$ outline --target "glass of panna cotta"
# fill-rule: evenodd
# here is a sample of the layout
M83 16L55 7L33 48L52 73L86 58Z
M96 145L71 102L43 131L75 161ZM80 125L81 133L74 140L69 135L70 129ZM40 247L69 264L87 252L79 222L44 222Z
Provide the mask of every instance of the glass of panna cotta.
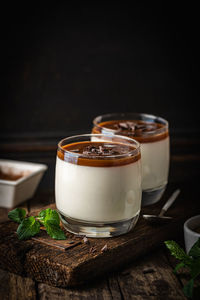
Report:
M57 151L56 172L55 186L56 204L63 226L69 231L73 233L90 237L109 237L121 235L131 230L136 223L140 212L142 191L141 186L141 159L140 146L138 142L130 138L116 135L105 135L85 134L66 138L59 142ZM102 139L97 141L98 137Z
M135 139L140 143L141 149L142 177L142 206L143 206L155 203L160 200L161 197L165 190L168 181L169 163L169 158L170 154L169 147L169 138L168 123L165 119L153 115L138 113L114 113L112 114L108 114L96 117L93 121L93 128L92 133L97 134L115 134L129 137Z

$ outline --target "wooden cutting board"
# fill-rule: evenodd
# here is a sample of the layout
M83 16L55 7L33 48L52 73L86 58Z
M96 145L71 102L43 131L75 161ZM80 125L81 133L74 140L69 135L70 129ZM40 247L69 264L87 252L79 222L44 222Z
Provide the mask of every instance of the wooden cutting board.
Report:
M138 222L131 232L119 237L103 239L95 239L89 238L88 243L84 243L83 238L67 233L67 241L55 241L48 237L44 231L38 236L26 241L19 241L16 235L17 224L10 221L0 224L0 268L4 269L23 276L28 276L39 282L43 282L52 285L62 287L79 285L92 280L98 276L102 276L106 273L114 271L124 266L140 256L151 251L162 244L164 240L177 238L175 237L183 235L183 224L186 219L196 214L197 209L195 202L192 205L192 199L188 200L188 195L183 188L176 202L170 209L168 215L175 217L168 224L162 225L150 225L140 217ZM147 207L142 209L142 213L159 213L160 209L173 189L169 187L162 201L158 204ZM47 207L55 208L54 204ZM102 248L106 248L108 250L103 252Z

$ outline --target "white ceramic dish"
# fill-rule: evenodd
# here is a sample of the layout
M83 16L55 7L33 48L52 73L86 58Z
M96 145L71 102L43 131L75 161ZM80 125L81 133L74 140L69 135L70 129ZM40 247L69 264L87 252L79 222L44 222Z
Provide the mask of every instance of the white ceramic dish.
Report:
M16 180L10 180L0 179L0 207L12 208L18 205L29 198L33 197L35 191L44 173L47 169L47 166L43 164L39 164L35 163L25 162L10 160L0 159L0 170L4 173L23 174L23 176Z
M194 230L198 227L200 227L200 215L197 215L187 220L184 224L184 236L186 252L188 253L191 248L194 244L200 237L200 233L199 233Z

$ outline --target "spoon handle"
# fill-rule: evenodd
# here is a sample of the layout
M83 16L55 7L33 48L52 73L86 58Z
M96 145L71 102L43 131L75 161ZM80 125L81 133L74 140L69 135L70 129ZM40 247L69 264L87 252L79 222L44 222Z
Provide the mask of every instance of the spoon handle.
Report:
M163 216L164 214L174 202L179 194L180 193L180 189L177 189L171 196L167 201L163 207L159 215L159 216Z

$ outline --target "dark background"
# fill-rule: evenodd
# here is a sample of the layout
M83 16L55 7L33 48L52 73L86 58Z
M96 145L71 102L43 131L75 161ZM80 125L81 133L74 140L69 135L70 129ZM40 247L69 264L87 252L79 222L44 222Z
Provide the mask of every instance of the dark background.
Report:
M2 30L2 48L5 53L1 58L3 67L4 89L4 95L2 99L0 118L2 123L0 130L0 136L3 143L4 139L11 141L15 138L59 138L75 132L90 131L93 118L97 115L110 112L144 112L159 115L169 120L172 135L181 136L198 134L200 129L198 122L199 113L197 107L197 86L194 82L195 77L197 46L197 8L186 5L154 4L145 5L132 3L132 7L126 3L112 2L103 6L101 2L95 1L82 4L77 3L73 5L59 3L49 4L9 5L2 10L3 23Z
M3 80L3 89L0 112L0 157L3 158L44 163L48 165L48 169L38 189L54 190L54 174L57 143L60 139L72 134L90 132L93 118L97 115L112 112L144 112L159 115L169 120L171 141L171 163L169 179L170 182L196 182L200 176L199 171L200 128L198 104L197 56L198 50L198 9L194 6L174 4L136 4L132 1L132 6L124 2L103 2L98 1L70 4L57 1L53 3L10 4L1 9L1 37L2 43L1 68Z

